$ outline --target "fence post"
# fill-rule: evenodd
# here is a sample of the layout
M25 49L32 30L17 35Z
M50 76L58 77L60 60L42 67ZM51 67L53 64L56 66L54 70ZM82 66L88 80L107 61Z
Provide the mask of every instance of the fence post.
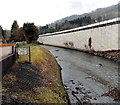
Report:
M29 47L29 62L31 62L31 58L30 49L30 45Z
M14 52L14 46L12 44L12 55Z
M15 47L15 52L14 50L15 54L15 60L17 60L18 56L17 47Z

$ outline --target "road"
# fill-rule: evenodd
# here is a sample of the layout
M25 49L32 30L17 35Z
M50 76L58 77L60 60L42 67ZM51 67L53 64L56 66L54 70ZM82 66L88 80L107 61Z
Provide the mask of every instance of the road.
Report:
M45 46L43 45L41 46L48 50L53 54L60 65L62 69L62 78L64 86L69 96L71 104L72 103L112 103L117 103L117 101L114 101L112 97L106 96L101 96L113 87L118 87L118 64L112 61L110 61L106 59L90 55L90 54L85 53L78 51L67 49L49 46Z

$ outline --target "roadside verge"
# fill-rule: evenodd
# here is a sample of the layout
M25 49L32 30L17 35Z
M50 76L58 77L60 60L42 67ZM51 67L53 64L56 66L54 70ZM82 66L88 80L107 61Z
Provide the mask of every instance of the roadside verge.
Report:
M69 103L68 98L66 92L63 87L61 79L60 68L55 59L51 54L50 52L39 46L38 46L35 45L30 47L31 51L31 62L32 63L28 62L28 56L26 55L21 55L14 65L10 68L9 72L3 77L3 94L2 92L3 100L3 104L6 103L29 103L35 103L39 104L43 103L53 103L58 104L60 103L67 104Z

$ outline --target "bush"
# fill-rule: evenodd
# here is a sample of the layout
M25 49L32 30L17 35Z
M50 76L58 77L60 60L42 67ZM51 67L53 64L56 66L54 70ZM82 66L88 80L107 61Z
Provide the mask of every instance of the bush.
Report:
M28 42L24 41L22 42L16 42L16 47L19 47L24 46L28 44Z
M32 44L38 44L36 45L40 44L39 41L32 41Z

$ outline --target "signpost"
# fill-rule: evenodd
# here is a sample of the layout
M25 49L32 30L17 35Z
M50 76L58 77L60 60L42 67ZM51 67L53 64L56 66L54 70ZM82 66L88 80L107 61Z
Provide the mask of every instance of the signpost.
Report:
M27 48L21 47L22 48L18 48L18 55L27 55L28 53L28 52Z
M30 47L31 46L27 47L22 47L18 48L18 55L28 55L29 57L29 62L31 62Z
M30 45L29 47L29 62L31 62L31 58L30 51Z

